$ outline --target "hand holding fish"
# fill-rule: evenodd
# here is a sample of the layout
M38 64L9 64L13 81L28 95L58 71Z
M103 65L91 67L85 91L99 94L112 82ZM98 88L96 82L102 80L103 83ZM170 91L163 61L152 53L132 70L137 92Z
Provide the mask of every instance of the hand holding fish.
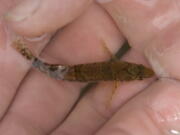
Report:
M10 7L14 7L5 16L5 21L1 22L0 41L2 45L0 61L1 77L0 85L1 119L0 134L7 135L13 134L14 135L25 134L30 135L59 135L63 134L76 135L97 134L95 135L124 134L141 134L145 135L152 134L158 135L165 134L180 134L179 125L179 100L180 96L179 91L180 87L179 78L180 77L178 60L179 54L179 32L177 28L179 23L178 12L178 2L166 0L149 1L137 0L99 0L98 2L87 0L43 0L33 0L24 2L5 0L6 5L3 12L0 13L7 12ZM127 40L132 48L120 60L108 61L111 57L105 50L102 45L102 39L106 44L108 49L114 54L122 47ZM91 89L79 100L78 99L81 94L81 90L91 81L98 81L97 85ZM114 81L119 82L116 86L116 90L111 100L111 105L108 109L106 105L114 85ZM11 31L17 34L15 38L11 39ZM16 51L13 45L18 45ZM153 71L155 71L158 78L155 76Z

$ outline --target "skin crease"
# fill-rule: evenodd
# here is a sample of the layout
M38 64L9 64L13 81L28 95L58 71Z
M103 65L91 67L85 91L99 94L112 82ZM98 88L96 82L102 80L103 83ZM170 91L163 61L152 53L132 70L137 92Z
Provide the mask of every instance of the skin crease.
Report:
M180 87L179 78L179 43L179 0L124 0L100 0L100 4L87 0L67 0L44 0L38 10L32 10L32 8L28 8L31 13L21 21L14 16L15 9L8 12L10 8L21 1L11 0L1 0L0 4L1 8L0 15L4 15L5 19L1 18L0 43L0 66L1 71L0 76L0 133L5 135L88 135L162 135L177 134L180 129L180 118L179 114L180 110L179 101L180 96L179 91ZM39 53L45 47L40 57L53 63L72 64L76 64L103 61L109 59L109 54L103 49L101 40L104 40L111 52L115 53L123 43L126 37L133 49L127 53L122 59L126 61L140 63L146 65L150 64L158 75L158 81L152 78L141 81L125 82L120 82L109 107L106 106L110 98L111 92L114 87L114 82L101 82L84 96L66 119L64 119L79 96L80 90L85 84L77 82L56 81L43 74L30 68L30 64L15 51L11 46L12 41L17 37L17 34L21 36L35 52ZM52 41L48 42L53 32L57 31ZM16 16L19 11L23 11L23 9L16 9ZM26 10L26 4L22 6ZM49 36L42 36L46 33ZM67 26L61 29L63 25ZM44 16L47 17L45 22ZM65 6L67 10L63 10ZM40 36L44 38L36 38Z

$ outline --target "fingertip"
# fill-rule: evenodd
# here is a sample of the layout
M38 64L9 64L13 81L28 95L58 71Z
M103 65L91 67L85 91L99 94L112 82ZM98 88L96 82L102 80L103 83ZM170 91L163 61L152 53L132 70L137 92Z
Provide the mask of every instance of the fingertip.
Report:
M26 0L22 2L21 2L15 7L9 11L4 15L4 17L7 21L14 22L20 22L27 19L27 18L31 16L37 11L41 4L41 0Z
M180 133L180 129L179 122L180 124L179 115L180 110L179 107L179 100L180 96L179 92L180 86L180 82L176 80L168 79L164 78L164 79L159 80L154 83L149 87L141 93L128 102L122 107L120 109L105 125L102 129L101 128L97 134L97 135L120 134L141 134L145 135L152 134L173 134Z
M173 134L180 131L179 128L180 130L179 122L180 124L179 118L179 114L180 110L179 105L180 104L179 100L180 96L179 92L180 86L180 82L177 80L175 80L167 78L162 78L151 86L146 94L146 102L145 106L148 106L149 109L148 110L149 115L156 124L160 131L167 134ZM147 97L148 95L148 99Z
M50 33L55 31L67 24L80 15L88 6L91 1L92 0L80 0L76 1L70 0L71 1L61 0L63 1L55 0L43 0L45 1L39 0L25 0L27 1L21 3L14 8L5 15L5 20L6 18L7 22L17 34L33 37L34 37L42 35L46 33Z
M180 79L180 74L179 70L180 66L179 62L177 62L180 55L179 54L179 43L178 38L179 32L175 31L177 30L172 29L171 31L168 31L159 36L160 37L155 39L147 45L146 46L145 53L147 60L148 60L158 76L161 77L167 77L176 79Z

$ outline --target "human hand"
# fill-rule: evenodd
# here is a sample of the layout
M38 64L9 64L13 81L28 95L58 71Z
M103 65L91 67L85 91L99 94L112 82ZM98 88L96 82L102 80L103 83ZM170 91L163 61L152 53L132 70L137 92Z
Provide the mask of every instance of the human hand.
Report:
M0 133L4 135L20 135L43 135L48 134L55 135L68 134L72 135L91 134L103 135L110 134L136 134L140 135L157 134L167 134L178 129L179 110L178 105L178 87L180 87L178 81L173 81L178 78L178 63L174 64L178 56L177 36L179 31L175 29L178 25L178 9L174 6L175 1L170 1L166 0L162 1L125 0L113 1L98 5L94 2L86 0L70 1L46 0L39 4L31 4L38 8L38 10L28 9L34 12L25 17L15 17L9 14L5 17L8 21L9 28L19 35L23 36L32 45L33 50L41 50L54 32L59 29L40 56L53 63L71 64L88 63L100 61L108 59L109 55L105 52L101 44L102 40L106 42L110 50L115 53L123 43L126 37L133 49L122 59L131 62L146 64L150 62L159 77L169 77L174 79L160 79L152 83L153 79L148 79L141 81L121 82L111 102L111 107L105 108L115 82L104 82L100 83L82 98L66 119L65 118L80 95L81 89L85 84L75 82L57 81L33 69L28 72L30 64L10 46L11 38L4 36L7 32L1 31L1 60L1 82L0 80L1 120ZM60 28L70 22L72 23L62 29ZM15 12L24 13L21 9ZM107 13L104 9L108 10L110 17ZM27 7L23 5L26 12ZM31 38L39 36L41 38ZM5 26L2 22L1 27ZM9 1L9 5L13 4Z

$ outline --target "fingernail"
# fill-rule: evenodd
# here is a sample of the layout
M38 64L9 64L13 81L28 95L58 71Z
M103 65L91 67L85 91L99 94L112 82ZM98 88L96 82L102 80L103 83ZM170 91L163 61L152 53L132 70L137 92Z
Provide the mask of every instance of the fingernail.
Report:
M5 16L4 16L6 20L11 21L16 21L14 22L21 21L22 21L33 15L38 9L40 5L41 1L42 0L26 0L22 2L14 8L5 14Z
M161 79L154 84L155 87L153 87L156 92L154 94L152 98L148 98L149 113L153 121L156 123L159 130L160 131L166 135L180 135L180 106L179 108L180 102L179 100L180 96L179 90L180 86L180 82L178 80L168 79L164 79L166 78L162 79Z
M48 34L43 34L43 35L36 37L31 38L33 37L24 37L25 39L31 42L34 42L41 41L48 37L50 35Z
M169 132L170 133L173 135L180 135L180 131L172 129L170 129Z

